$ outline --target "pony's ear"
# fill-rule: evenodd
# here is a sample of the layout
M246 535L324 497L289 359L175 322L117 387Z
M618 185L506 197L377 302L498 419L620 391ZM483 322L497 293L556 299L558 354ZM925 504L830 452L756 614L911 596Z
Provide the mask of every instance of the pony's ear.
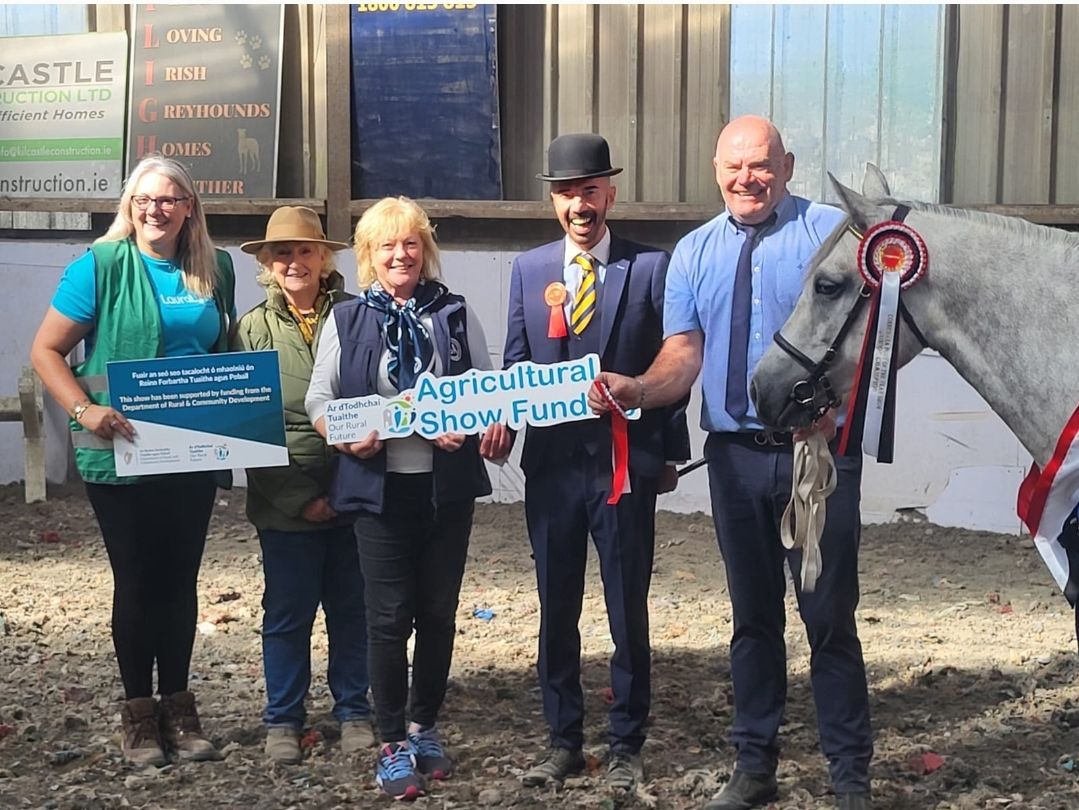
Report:
M880 200L888 198L891 196L889 185L884 175L878 167L872 163L867 161L862 186L862 194L872 200Z
M841 206L852 219L852 224L859 230L864 231L870 226L887 218L886 211L866 197L843 185L829 171L828 175Z

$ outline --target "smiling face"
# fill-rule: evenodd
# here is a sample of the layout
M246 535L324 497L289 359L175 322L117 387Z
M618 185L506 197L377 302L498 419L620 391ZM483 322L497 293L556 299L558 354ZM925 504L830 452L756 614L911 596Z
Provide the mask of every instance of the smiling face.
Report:
M421 275L424 259L424 245L419 233L412 231L379 241L371 246L371 258L377 279L384 290L396 299L403 301L412 297Z
M275 243L268 248L270 253L268 264L274 281L293 305L305 310L312 306L318 294L321 279L326 260L325 248L315 242L291 241Z
M754 116L744 116L729 123L720 134L713 163L718 184L728 211L736 220L748 224L758 224L767 219L787 194L787 185L793 174L794 154L785 152L780 135L773 125L765 119Z
M605 234L607 213L615 203L616 189L608 176L581 180L556 181L552 184L551 196L557 218L571 241L583 251L589 250L599 243Z
M133 190L130 214L138 247L145 254L162 259L171 259L176 255L179 239L187 219L192 215L191 201L187 199L183 189L163 175L151 172L143 176ZM159 200L163 197L177 201L171 211L165 212L160 202L150 202L145 210L140 210L133 200L143 196Z

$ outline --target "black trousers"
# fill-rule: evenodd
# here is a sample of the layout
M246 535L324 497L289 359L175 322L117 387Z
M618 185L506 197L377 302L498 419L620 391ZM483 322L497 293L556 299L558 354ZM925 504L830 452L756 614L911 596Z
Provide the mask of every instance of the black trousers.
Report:
M384 743L406 739L406 707L410 697L411 720L426 728L435 724L444 699L456 632L455 618L474 513L474 500L470 499L434 507L432 500L432 474L387 474L382 515L362 511L354 524L364 582L368 637L368 669L380 737ZM410 696L407 644L414 630L416 635L412 665L412 683Z
M584 699L581 683L581 646L579 622L582 609L589 534L597 549L611 636L615 649L610 662L610 682L614 699L609 712L609 746L616 752L638 754L644 742L651 697L648 598L654 550L656 479L631 473L631 493L624 494L617 505L608 505L611 476L610 458L599 459L581 451L567 464L531 470L526 476L525 503L527 524L535 561L541 617L537 667L551 746L579 750L583 744Z
M153 668L157 665L159 694L171 694L187 689L197 615L197 580L216 491L213 473L190 473L146 478L140 483L126 485L86 484L87 494L101 529L113 574L112 638L127 699L153 696Z
M801 551L786 551L779 535L779 523L791 491L793 460L791 447L760 446L741 434L712 433L706 443L711 500L719 545L726 569L734 621L730 653L735 709L732 737L740 770L757 774L775 772L779 753L778 734L787 695L785 628L785 563L793 575L799 611L811 647L810 674L822 751L827 756L832 784L837 793L869 790L868 766L873 752L865 668L854 615L859 599L858 565L861 457L836 459L837 488L828 499L825 529L821 539L822 569L813 594L801 591Z

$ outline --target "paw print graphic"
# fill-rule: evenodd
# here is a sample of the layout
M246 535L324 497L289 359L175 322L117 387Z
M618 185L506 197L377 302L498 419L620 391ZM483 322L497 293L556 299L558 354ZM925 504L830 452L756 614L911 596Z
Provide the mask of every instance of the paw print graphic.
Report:
M263 43L261 37L256 35L251 37L249 41L249 44L252 51L256 51L261 49Z
M243 46L247 41L247 36L245 31L241 30L237 30L235 34L235 40L236 44Z
M251 68L253 61L250 55L246 52L241 55L239 60L242 68L246 70Z
M259 68L262 70L267 70L271 65L272 60L268 55L264 54L259 57L258 62Z

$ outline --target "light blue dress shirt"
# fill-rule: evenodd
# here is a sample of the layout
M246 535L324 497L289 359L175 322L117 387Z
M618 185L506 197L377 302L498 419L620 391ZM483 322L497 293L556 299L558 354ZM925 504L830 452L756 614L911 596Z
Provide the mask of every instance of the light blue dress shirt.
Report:
M700 378L703 395L701 427L708 432L752 431L762 428L751 400L746 416L737 421L727 413L725 399L732 300L736 265L744 239L726 211L682 238L675 247L667 274L665 292L664 337L692 331L704 332L703 368ZM752 299L746 386L766 349L771 345L774 333L787 321L801 293L806 270L816 250L846 217L842 210L787 194L776 208L777 223L760 238L752 254Z

